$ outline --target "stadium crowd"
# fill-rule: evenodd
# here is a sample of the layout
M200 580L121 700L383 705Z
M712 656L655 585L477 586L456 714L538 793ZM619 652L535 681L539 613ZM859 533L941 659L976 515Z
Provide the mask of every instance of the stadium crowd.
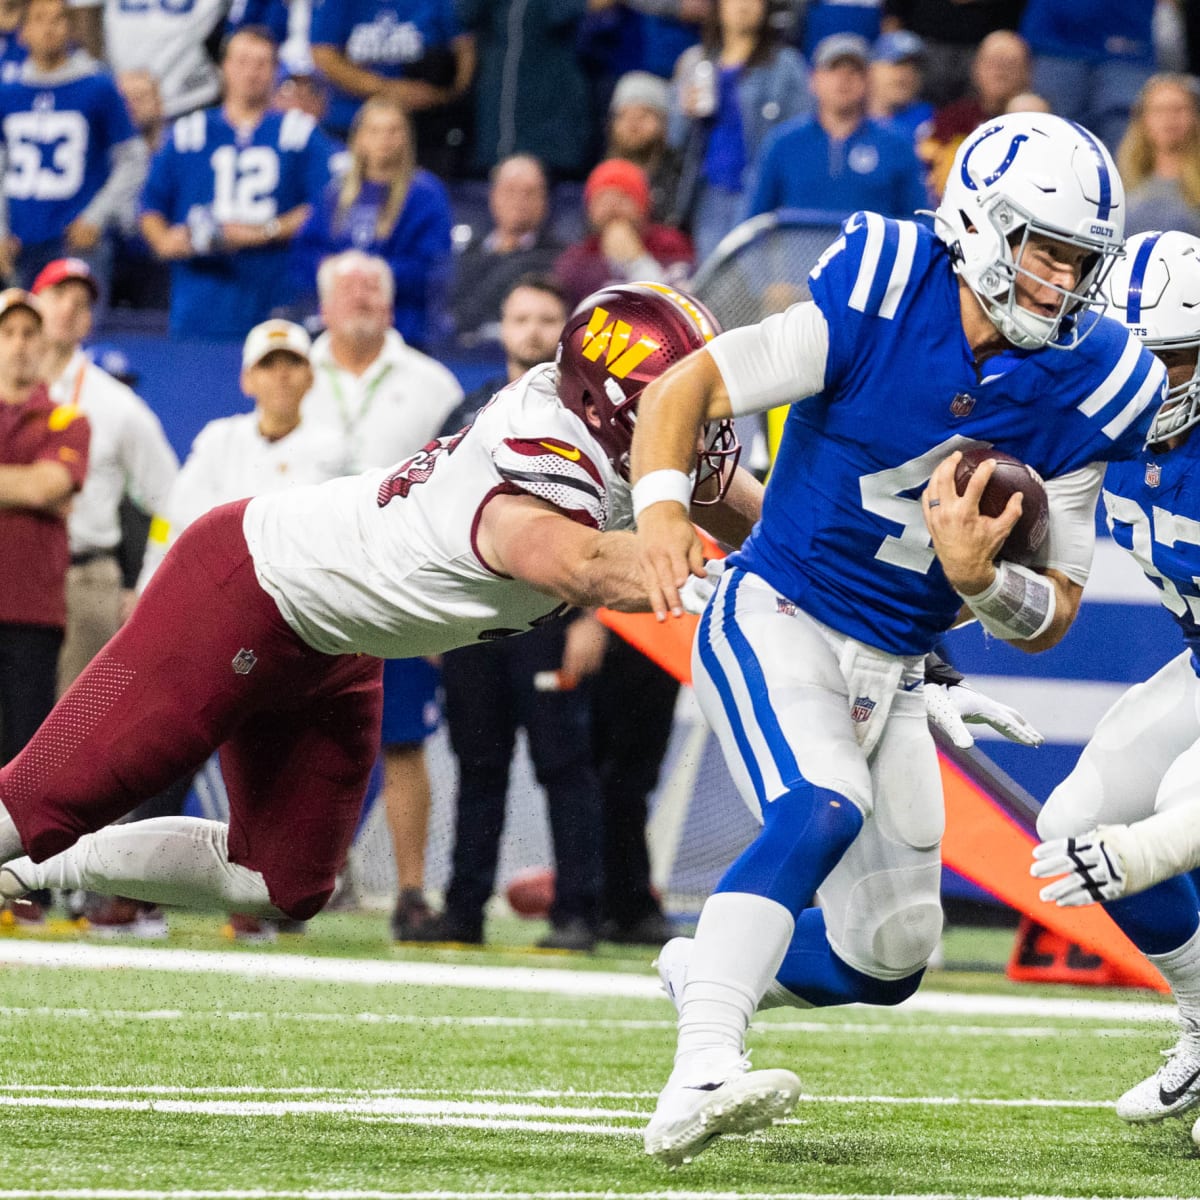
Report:
M1162 227L1200 233L1200 38L1194 7L1171 0L423 0L10 0L0 6L0 143L7 203L0 207L0 275L19 292L0 302L0 416L40 412L43 443L18 442L16 420L0 422L0 461L33 465L57 454L68 466L42 491L3 495L0 552L10 564L54 526L59 570L35 599L11 589L0 602L0 721L6 762L50 709L59 643L67 630L69 683L133 604L149 520L152 559L187 521L224 499L394 462L473 417L494 388L466 397L446 363L481 346L496 362L498 388L554 354L558 330L578 300L612 281L685 282L743 219L782 208L813 210L830 224L861 208L899 218L936 205L958 146L980 122L1007 112L1051 111L1092 128L1117 158L1131 201L1126 234ZM600 936L657 944L671 932L650 886L644 844L630 845L666 749L676 685L583 616L566 628L446 656L447 723L460 766L459 835L446 911L436 915L424 899L423 848L431 792L422 747L439 723L436 668L420 659L390 664L385 680L384 790L401 888L391 930L396 939L481 941L503 815L503 786L516 728L525 727L549 798L561 883L546 946L589 951ZM242 388L256 406L233 450L231 426L203 431L180 475L153 408L85 353L93 330L160 330L167 339L244 342ZM90 914L100 928L160 929L145 907L106 902ZM305 449L299 449L300 410L273 411L302 383ZM63 497L81 480L90 427L88 481L68 518ZM178 489L218 475L203 505ZM579 686L551 689L537 682L558 669ZM271 932L249 917L232 926L247 937ZM36 681L27 669L33 641L43 668ZM40 374L21 365L41 345Z

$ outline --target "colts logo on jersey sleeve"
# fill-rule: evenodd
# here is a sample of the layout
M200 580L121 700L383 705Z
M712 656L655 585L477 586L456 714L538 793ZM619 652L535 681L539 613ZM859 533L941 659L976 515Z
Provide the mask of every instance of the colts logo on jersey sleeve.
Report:
M631 344L632 328L628 323L618 319L610 321L608 309L598 306L591 315L582 343L581 352L590 361L595 362L605 355L605 366L610 373L618 378L624 378L660 347L660 343L644 335Z

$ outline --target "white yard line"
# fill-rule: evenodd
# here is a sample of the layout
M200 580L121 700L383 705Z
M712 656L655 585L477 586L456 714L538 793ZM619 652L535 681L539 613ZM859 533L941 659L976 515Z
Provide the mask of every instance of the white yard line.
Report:
M249 978L382 985L442 987L532 992L591 998L664 999L658 980L646 975L536 967L507 967L421 962L350 959L284 954L257 954L44 942L6 939L0 942L0 964L99 970L129 969L184 973L224 973ZM893 1011L954 1016L1032 1017L1140 1022L1169 1020L1173 1007L1166 1001L1120 1001L964 994L921 991Z
M395 1117L418 1118L435 1125L451 1123L454 1118L517 1119L519 1128L549 1121L549 1128L566 1128L561 1122L599 1119L641 1121L650 1116L649 1094L642 1109L531 1103L519 1094L509 1094L505 1100L426 1099L422 1097L327 1091L322 1099L179 1099L180 1095L212 1095L212 1089L144 1089L136 1093L75 1096L66 1093L98 1090L63 1087L55 1094L9 1087L0 1092L0 1108L144 1112L225 1117L278 1117L343 1115L389 1119ZM1112 1101L1067 1099L934 1096L843 1095L800 1094L798 1102L811 1104L1066 1109L1111 1109ZM252 1094L260 1096L279 1095L270 1088ZM562 1099L580 1099L564 1092Z
M140 1010L37 1006L32 1007L0 1006L0 1017L15 1019L82 1021L137 1021L160 1022L185 1021L231 1022L274 1021L344 1024L374 1024L429 1027L620 1029L625 1030L675 1030L676 1020L660 1019L520 1017L488 1015L429 1015L369 1012L353 1013L158 1009ZM1141 1038L1162 1036L1160 1030L1152 1028L1104 1027L970 1025L905 1022L849 1022L830 1019L810 1021L778 1020L755 1021L750 1028L757 1033L887 1035L925 1036L998 1037L1024 1040L1042 1037ZM1162 1021L1170 1021L1172 1009L1162 1009Z
M512 1192L498 1191L394 1191L347 1189L231 1189L209 1190L185 1189L160 1190L148 1189L56 1189L50 1190L26 1189L0 1190L0 1200L1080 1200L1076 1197L1041 1195L1004 1196L967 1193L907 1193L767 1192L730 1192L685 1190L584 1192L580 1191ZM1114 1200L1186 1200L1181 1197L1161 1196L1110 1197Z

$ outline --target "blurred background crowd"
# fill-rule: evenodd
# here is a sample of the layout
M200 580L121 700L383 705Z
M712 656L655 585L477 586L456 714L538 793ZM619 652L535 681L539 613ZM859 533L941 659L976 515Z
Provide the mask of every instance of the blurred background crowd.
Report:
M957 145L980 121L1010 111L1050 111L1087 125L1116 155L1129 197L1127 233L1155 227L1200 231L1200 4L1164 0L0 0L0 277L36 294L43 343L41 381L52 404L79 408L91 422L90 480L69 517L46 500L38 517L68 522L71 546L55 599L40 612L0 610L0 721L9 758L54 693L29 688L29 627L66 643L60 687L74 677L135 602L137 583L184 523L224 499L394 462L468 420L497 387L553 355L558 330L577 301L608 282L641 279L686 284L742 221L787 208L828 225L861 208L901 218L936 205ZM390 666L382 780L400 884L391 930L397 939L479 941L494 875L515 731L524 727L547 802L559 871L548 946L587 951L599 938L659 942L671 931L651 889L641 828L671 727L677 685L586 615L556 631L457 652L434 664ZM441 721L441 696L459 769L458 834L444 912L425 900L423 868L430 785L421 747ZM161 917L129 904L91 913L96 927L156 932ZM166 367L136 395L137 364L104 343L132 334ZM0 349L0 397L14 414L34 393L18 384ZM220 398L211 424L179 418L200 386ZM0 459L21 463L14 422L0 419ZM0 562L19 571L10 549L0 522ZM269 937L260 922L239 921L235 933ZM154 812L183 802L187 781ZM0 330L22 310L0 307Z

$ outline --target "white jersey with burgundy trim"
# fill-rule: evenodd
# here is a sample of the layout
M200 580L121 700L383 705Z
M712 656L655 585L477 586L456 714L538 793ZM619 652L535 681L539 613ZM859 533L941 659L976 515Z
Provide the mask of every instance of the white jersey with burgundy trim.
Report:
M576 522L601 530L633 527L630 487L616 472L582 420L562 406L555 393L555 368L549 364L536 367L498 393L466 431L436 441L395 467L254 499L247 508L243 528L260 584L274 598L287 622L310 647L329 654L363 652L391 659L433 654L466 644L522 632L558 615L565 607L554 598L488 568L478 556L474 537L484 505L497 494L529 494L549 502Z

